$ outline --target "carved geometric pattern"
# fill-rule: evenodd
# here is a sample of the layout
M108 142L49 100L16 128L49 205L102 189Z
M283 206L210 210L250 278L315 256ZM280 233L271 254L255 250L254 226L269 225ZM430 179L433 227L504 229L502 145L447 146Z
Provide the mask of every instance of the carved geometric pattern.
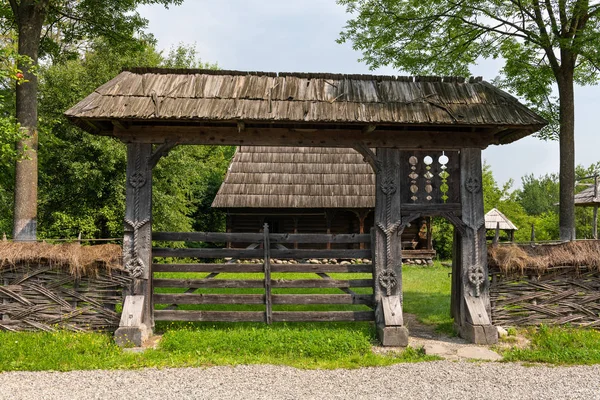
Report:
M465 188L471 193L475 193L479 192L481 188L481 185L480 180L474 177L470 177L466 180L465 184Z
M426 171L424 175L425 180L426 178L425 186L425 190L427 194L426 198L427 202L432 200L432 196L430 195L433 190L432 182L431 180L434 176L431 171L431 165L433 162L433 160L431 156L426 156L424 159L424 163L426 166Z
M388 178L382 183L381 188L381 190L387 197L396 193L397 187L393 179L394 178Z
M391 296L392 289L398 284L396 272L391 269L386 269L381 271L378 277L378 282L386 291L387 296Z
M419 187L417 185L417 180L419 176L419 175L416 171L416 165L418 164L418 160L416 156L411 156L409 159L409 163L411 166L411 171L409 175L411 179L411 184L409 188L411 193L412 193L411 200L416 201L418 200L418 198L415 194L419 191Z
M146 181L146 178L141 172L137 171L131 175L129 179L129 182L131 186L135 189L136 189L140 188L145 185Z
M143 261L140 257L134 257L126 263L124 267L125 269L132 277L137 278L141 277L145 269L145 265Z
M135 170L129 178L129 184L134 188L133 195L134 199L133 220L125 218L125 222L133 228L133 241L130 255L126 257L125 268L134 278L138 278L142 276L146 268L144 261L139 256L140 251L139 234L139 229L151 220L147 218L141 221L139 220L140 208L140 202L141 198L140 193L140 188L146 184L146 177L145 173L147 169L142 167L142 163L140 151L137 151L135 163Z
M485 277L483 268L480 266L474 265L469 267L468 274L468 279L470 283L474 286L474 293L475 297L479 297L480 295L481 286L484 282Z
M448 179L450 175L447 171L447 164L449 159L444 153L439 157L438 162L441 164L440 169L443 171L438 174L441 179L440 191L442 194L441 198L445 204L449 198L447 194L449 190Z

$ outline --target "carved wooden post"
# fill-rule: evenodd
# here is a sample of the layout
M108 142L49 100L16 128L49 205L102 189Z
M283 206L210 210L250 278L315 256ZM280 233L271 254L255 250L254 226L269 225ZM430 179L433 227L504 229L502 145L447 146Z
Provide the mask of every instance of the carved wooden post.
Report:
M402 267L401 242L400 238L402 227L400 190L401 175L400 160L400 151L395 149L379 148L377 152L376 183L376 195L373 257L374 273L374 296L376 304L376 320L378 335L383 346L408 346L408 330L403 326L402 305Z
M125 216L125 229L123 247L123 260L125 268L134 278L130 294L126 296L123 306L123 310L119 329L115 333L115 341L120 345L133 344L139 347L152 333L153 324L152 277L151 267L152 263L151 242L152 178L150 158L152 154L152 144L147 144L134 143L128 144L127 155L126 207Z
M460 253L459 257L460 267L460 275L461 283L462 299L459 309L459 318L455 319L460 336L478 344L489 344L496 343L498 337L497 330L491 323L488 273L482 186L481 149L462 149L460 154L461 166L461 196L462 220L465 226L460 238Z

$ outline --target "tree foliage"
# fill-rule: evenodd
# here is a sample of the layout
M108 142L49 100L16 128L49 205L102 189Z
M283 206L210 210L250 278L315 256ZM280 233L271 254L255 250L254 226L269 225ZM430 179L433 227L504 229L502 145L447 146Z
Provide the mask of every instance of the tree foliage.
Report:
M552 123L539 134L546 138L558 138L560 142L560 234L562 239L572 239L575 224L573 197L575 173L574 140L574 84L585 85L597 83L600 70L600 2L585 0L509 0L505 1L447 0L422 1L414 0L338 0L352 17L341 34L340 42L351 41L355 49L362 51L364 61L373 68L390 65L414 74L469 75L469 68L480 58L504 59L505 64L495 82L524 99ZM552 95L556 87L559 97Z
M143 4L179 4L183 0L7 0L0 3L0 29L16 33L18 40L17 52L21 56L26 56L30 63L19 62L17 66L22 70L25 81L16 87L16 118L23 136L17 143L17 151L24 155L15 165L13 232L15 240L33 240L37 237L38 191L38 78L34 70L40 58L45 58L50 62L64 61L78 56L99 38L108 42L115 51L120 52L126 49L143 47L150 37L142 31L148 23L136 10L137 6Z
M75 237L80 233L85 237L121 237L123 229L126 158L125 145L113 138L90 135L70 123L63 115L64 111L120 72L122 68L137 66L205 68L215 66L204 63L198 58L195 47L182 45L172 48L166 55L157 52L153 46L135 47L116 52L109 42L99 39L79 58L60 61L40 69L40 95L39 100L40 130L39 164L40 168L39 215L39 237ZM160 161L153 171L154 181L153 222L157 230L189 231L199 225L210 230L223 229L224 217L218 212L210 209L210 204L223 178L233 152L232 147L196 146L179 146ZM7 232L10 225L12 196L6 195L6 207L0 207L0 230ZM0 195L12 192L14 182L9 179L0 181ZM14 176L14 166L10 164L0 167L0 175Z

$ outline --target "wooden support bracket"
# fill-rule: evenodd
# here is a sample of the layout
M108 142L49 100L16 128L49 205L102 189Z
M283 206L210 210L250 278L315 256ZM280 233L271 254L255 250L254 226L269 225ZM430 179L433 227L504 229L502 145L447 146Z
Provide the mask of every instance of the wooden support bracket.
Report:
M168 153L178 144L175 142L167 141L156 148L151 155L148 161L149 165L151 169L155 167L160 159L164 156L168 155Z

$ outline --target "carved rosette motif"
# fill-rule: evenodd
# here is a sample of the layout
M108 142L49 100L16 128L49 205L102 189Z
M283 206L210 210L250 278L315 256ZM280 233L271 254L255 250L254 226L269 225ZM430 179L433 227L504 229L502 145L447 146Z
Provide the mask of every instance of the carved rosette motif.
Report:
M485 277L484 270L481 266L474 265L469 267L468 274L468 279L471 284L474 288L474 296L479 298L481 291L481 286L484 282Z
M393 176L393 168L385 169L385 175L380 186L381 192L385 195L386 203L386 218L384 223L378 222L377 225L385 235L386 239L385 245L386 263L386 268L380 272L377 279L380 285L385 289L388 296L391 296L391 291L397 284L396 274L393 269L394 265L394 261L392 251L392 245L393 235L401 225L401 221L392 222L391 210L392 206L392 197L397 191L397 184Z
M465 183L465 188L471 193L476 193L480 191L481 189L481 185L480 180L474 177L468 177Z
M125 218L125 222L133 229L133 240L130 258L125 263L125 269L132 277L137 278L141 277L144 271L147 267L139 255L140 249L139 229L149 222L149 218L139 221L140 207L140 195L139 190L147 183L146 173L146 169L142 167L141 157L138 151L135 164L135 172L129 177L128 182L130 186L134 189L134 219L132 220Z
M390 296L392 290L398 283L397 276L395 272L391 269L382 270L378 276L378 282L386 291L387 296Z

